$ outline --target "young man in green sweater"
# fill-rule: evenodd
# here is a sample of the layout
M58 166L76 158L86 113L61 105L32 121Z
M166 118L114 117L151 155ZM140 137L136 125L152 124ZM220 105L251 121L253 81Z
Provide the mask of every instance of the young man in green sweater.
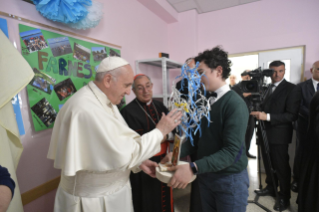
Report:
M194 174L198 175L203 211L204 212L220 211L221 212L229 212L233 211L240 212L245 212L247 204L249 181L247 171L247 157L245 153L245 134L249 116L247 107L245 103L238 94L231 90L225 81L228 77L231 71L230 66L231 63L226 52L225 53L220 47L216 47L211 50L207 50L200 54L195 58L196 62L200 62L198 69L199 74L205 73L202 80L208 92L214 92L218 95L212 102L210 114L211 122L209 127L206 119L202 119L201 128L202 132L202 136L195 140L195 144L193 147L188 141L183 144L181 154L181 158L196 152L199 159L189 164L176 166L171 169L176 171L168 186L175 188L185 188L188 183ZM164 163L170 160L171 153L161 161Z

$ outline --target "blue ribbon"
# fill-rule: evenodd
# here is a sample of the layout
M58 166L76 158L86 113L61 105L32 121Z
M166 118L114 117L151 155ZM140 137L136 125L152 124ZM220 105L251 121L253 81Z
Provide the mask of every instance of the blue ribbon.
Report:
M186 97L189 108L188 112L184 111L181 123L178 127L180 136L184 133L186 138L190 140L191 143L194 147L194 140L193 135L196 135L199 130L200 135L202 135L201 126L201 118L205 117L208 122L208 128L210 124L210 117L209 106L206 97L206 89L203 83L201 83L201 79L204 74L199 74L197 71L200 62L197 62L195 67L192 69L185 63L181 69L181 75L177 76L176 79L181 78L181 88L179 88L179 91L184 91L186 86L184 81L188 80L187 81L188 94L180 94L179 98L185 98ZM203 87L204 96L199 88Z

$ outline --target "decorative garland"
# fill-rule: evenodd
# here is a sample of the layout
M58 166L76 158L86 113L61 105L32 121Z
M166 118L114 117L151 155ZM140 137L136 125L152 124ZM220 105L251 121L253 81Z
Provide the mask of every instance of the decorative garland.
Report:
M169 101L169 108L173 109L178 108L183 111L182 122L178 127L179 135L183 134L182 137L188 138L193 146L193 136L199 131L201 137L201 119L205 117L208 121L208 127L210 124L210 100L214 97L206 98L206 90L205 86L201 82L201 77L206 75L202 74L203 75L198 74L197 70L199 63L197 62L195 67L192 69L185 63L182 67L181 75L175 78L181 78L181 88L177 89L174 81L173 83L172 92ZM187 88L188 92L184 92Z

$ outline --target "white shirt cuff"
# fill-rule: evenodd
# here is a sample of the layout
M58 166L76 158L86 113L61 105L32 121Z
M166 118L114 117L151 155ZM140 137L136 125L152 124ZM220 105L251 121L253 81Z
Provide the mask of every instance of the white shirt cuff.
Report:
M132 168L132 172L135 173L139 173L137 172L143 171L138 167L143 163L141 163Z
M271 114L267 113L267 121L270 121L270 115Z
M168 135L167 141L168 140L174 140L174 135L171 131Z

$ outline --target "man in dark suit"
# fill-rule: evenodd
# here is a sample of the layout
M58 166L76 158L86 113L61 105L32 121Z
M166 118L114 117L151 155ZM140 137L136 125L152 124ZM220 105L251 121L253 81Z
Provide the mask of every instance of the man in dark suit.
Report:
M241 75L242 80L237 84L230 88L233 90L240 96L241 96L243 100L244 100L247 106L249 111L251 111L251 103L249 99L249 95L250 97L251 93L244 93L242 90L242 81L243 81L247 81L251 80L251 78L248 73L251 70L245 70ZM253 116L249 116L248 124L245 136L245 140L246 152L247 157L255 159L257 157L255 156L250 154L249 151L254 131L255 123L255 117Z
M302 155L304 151L304 147L303 144L305 143L308 126L309 112L309 107L311 100L314 96L315 92L319 90L319 60L313 64L311 70L312 78L301 83L297 85L297 89L301 99L301 103L298 116L297 125L297 133L296 152L294 161L293 174L294 179L291 185L291 190L298 193L298 183L300 176L301 165L301 161Z
M265 152L264 146L264 142L260 142L262 150L262 155L267 177L266 178L266 182L267 186L263 189L254 191L260 196L275 196L275 190L278 186L278 181L280 185L280 192L278 193L278 197L274 206L274 210L278 211L287 209L290 204L290 191L291 169L289 163L288 146L292 139L293 127L292 122L297 119L298 112L300 103L300 99L296 93L296 86L284 79L285 69L285 64L280 61L273 61L269 66L269 68L273 69L274 73L271 78L272 83L268 88L266 97L261 106L263 112L257 111L252 112L251 115L253 115L259 120L264 121L266 134L268 139L269 147L269 153L272 166L276 172L274 175L275 181L273 182L271 177L271 173ZM257 137L261 138L260 131ZM274 188L273 184L275 183L276 188Z

